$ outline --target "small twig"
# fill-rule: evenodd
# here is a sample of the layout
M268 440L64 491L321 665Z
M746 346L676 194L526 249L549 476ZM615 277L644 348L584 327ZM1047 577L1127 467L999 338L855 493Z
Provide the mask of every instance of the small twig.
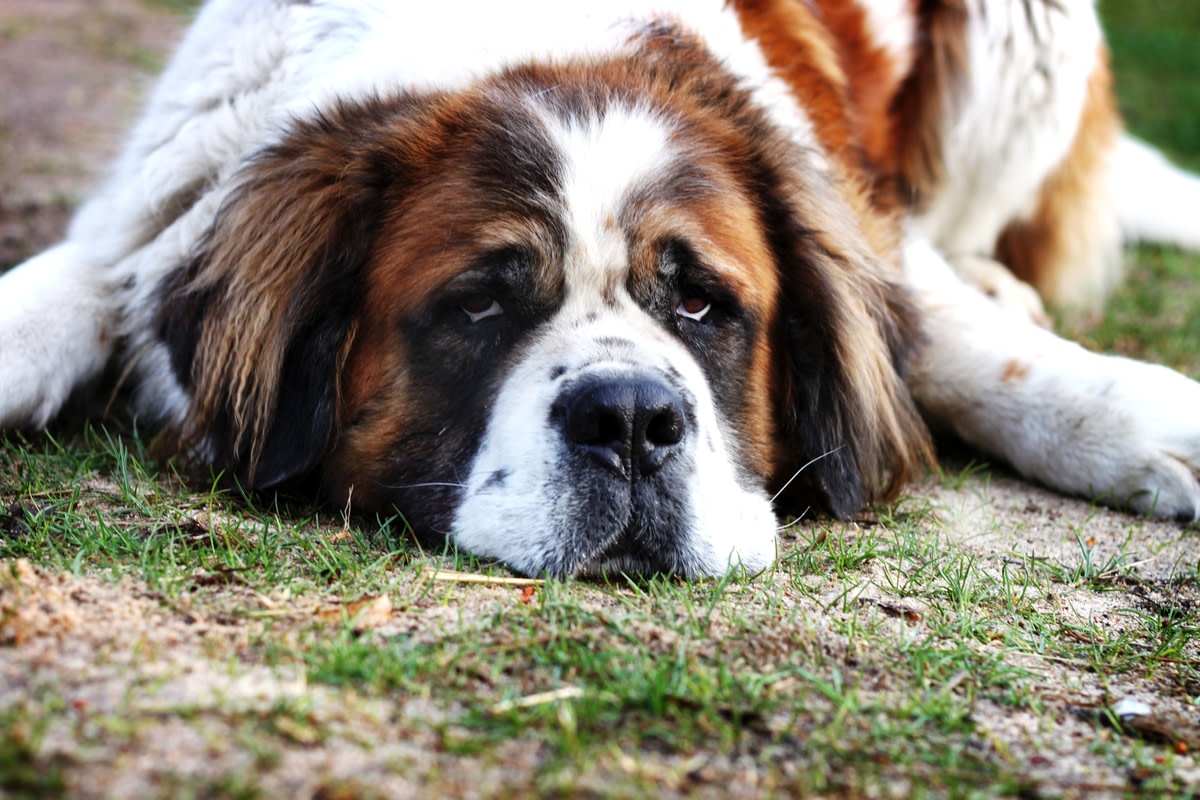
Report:
M516 709L529 708L568 699L572 699L580 697L584 694L583 690L577 687L568 686L554 690L535 694L512 700L503 701L494 705L489 709L489 713L496 715L503 714Z
M435 581L462 583L471 583L516 586L539 586L546 582L541 579L519 578L491 576L480 574L433 568L424 568L423 574Z

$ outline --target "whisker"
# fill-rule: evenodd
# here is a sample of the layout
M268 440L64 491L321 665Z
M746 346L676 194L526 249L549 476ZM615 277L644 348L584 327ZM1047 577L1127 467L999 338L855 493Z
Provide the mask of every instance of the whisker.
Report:
M465 489L467 485L464 483L442 482L430 482L426 483L400 484L380 484L381 487L387 489L408 489L431 488L456 488Z
M806 469L815 463L841 450L846 445L839 445L839 446L815 457L798 469L770 500L773 504L780 494Z
M781 533L796 526L799 522L803 520L811 510L811 505L803 510L800 514L795 516L791 521L785 524L777 526L775 530L776 533Z

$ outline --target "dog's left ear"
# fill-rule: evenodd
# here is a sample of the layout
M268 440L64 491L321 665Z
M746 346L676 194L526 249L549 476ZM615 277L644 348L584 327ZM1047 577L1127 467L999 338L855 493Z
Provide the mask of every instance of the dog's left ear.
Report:
M900 230L885 219L876 220L866 177L839 173L838 159L821 155L778 128L743 88L693 40L668 27L650 37L640 63L655 65L727 125L719 150L738 159L737 173L744 174L774 261L779 286L771 336L775 432L781 446L770 481L780 510L799 514L813 506L845 519L868 501L890 497L906 479L931 460L928 432L903 381L904 366L919 337L915 313L899 280L900 266L890 272L880 256L889 234ZM819 76L812 84L829 111L845 101L833 81L822 90Z
M371 257L387 196L404 190L404 101L393 100L386 109L377 104L339 108L315 120L299 123L284 139L247 163L191 262L163 283L158 332L169 350L175 374L192 401L178 433L182 440L250 488L270 487L311 472L324 456L337 429L340 368L351 343L360 302L363 269Z
M778 397L776 415L787 455L775 477L781 510L802 514L811 505L842 519L855 514L869 501L889 498L904 481L930 460L927 430L904 383L905 364L920 338L916 318L905 289L893 280L856 221L857 217L823 175L812 175L800 185L785 178L776 193L767 192L764 202L781 284L776 336Z

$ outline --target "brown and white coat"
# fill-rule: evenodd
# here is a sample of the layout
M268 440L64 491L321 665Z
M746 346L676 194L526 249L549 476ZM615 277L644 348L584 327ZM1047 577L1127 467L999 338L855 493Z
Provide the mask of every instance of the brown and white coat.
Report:
M342 0L216 0L205 7L155 92L108 184L79 212L64 243L0 278L0 426L45 426L70 394L114 362L134 390L134 409L163 426L180 451L209 461L252 489L314 479L331 503L404 516L422 538L498 558L531 575L665 569L690 576L764 567L775 557L776 513L817 509L843 517L892 494L930 459L926 421L945 426L1047 485L1143 510L1195 519L1200 513L1200 386L1167 369L1088 353L1043 329L1035 287L1051 302L1095 303L1114 279L1122 233L1197 243L1178 201L1200 198L1200 185L1118 131L1100 30L1091 3L1041 0L770 0L562 3L401 4ZM1154 194L1159 214L1132 198Z

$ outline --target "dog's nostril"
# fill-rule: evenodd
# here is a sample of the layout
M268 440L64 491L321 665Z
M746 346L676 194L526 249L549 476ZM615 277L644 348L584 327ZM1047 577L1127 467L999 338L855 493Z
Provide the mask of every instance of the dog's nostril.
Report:
M645 439L649 445L658 446L667 446L677 444L682 441L686 430L682 409L671 405L661 409L652 415L646 427Z
M577 444L586 445L611 446L616 447L630 438L628 431L629 425L623 414L622 410L593 403L586 397L583 403L578 403L568 411L566 419L566 430L569 440Z
M675 451L687 434L686 412L683 401L678 393L661 381L653 378L592 379L573 386L560 401L565 439L588 453L600 464L624 476L648 475L659 469Z

